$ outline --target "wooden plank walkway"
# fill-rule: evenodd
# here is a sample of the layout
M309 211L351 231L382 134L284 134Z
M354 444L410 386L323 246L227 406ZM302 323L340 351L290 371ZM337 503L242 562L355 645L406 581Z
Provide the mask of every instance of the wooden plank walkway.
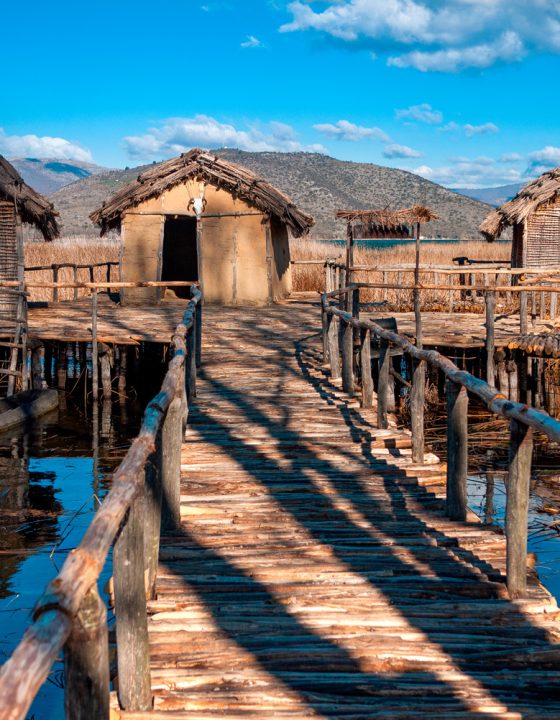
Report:
M99 307L98 334L100 341L118 344L137 344L143 341L167 344L184 307L184 301L166 301L159 305L139 306L121 306L113 302L104 294L99 295ZM29 337L44 340L86 342L91 341L91 300L80 300L75 303L51 303L31 306L29 310ZM485 347L485 314L470 314L435 312L427 312L423 314L424 340L425 346L456 347L463 349ZM519 316L497 316L495 330L497 346L503 346L519 333ZM397 318L399 332L415 337L414 313L380 313L363 313L362 318L391 316ZM530 330L535 332L552 328L550 321L537 320L534 326L530 323ZM0 337L8 337L13 329L0 325ZM317 303L317 295L306 293L301 296L311 298ZM297 293L294 297L297 305L298 299Z
M375 428L375 411L363 411L327 380L319 362L319 310L295 304L267 309L205 309L204 367L182 454L182 532L162 538L157 599L149 605L152 679L155 707L151 713L122 712L122 718L294 720L308 717L345 720L442 718L560 718L560 626L557 605L532 575L527 600L509 602L504 584L505 537L471 517L464 523L449 522L443 514L444 467L431 455L421 467L411 464L409 434L393 428L382 432Z

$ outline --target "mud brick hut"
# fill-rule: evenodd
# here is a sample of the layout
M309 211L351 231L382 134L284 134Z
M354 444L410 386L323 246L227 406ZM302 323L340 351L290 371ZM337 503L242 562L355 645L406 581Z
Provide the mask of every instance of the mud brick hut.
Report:
M42 234L45 240L52 240L58 236L57 214L49 201L26 184L16 170L4 157L0 156L0 280L10 281L23 280L24 268L22 223L27 223L36 227ZM0 314L3 320L15 319L18 296L0 288Z
M314 220L296 208L287 196L246 169L198 149L194 150L150 168L108 200L102 207L90 215L93 222L100 225L102 234L111 229L120 229L122 234L121 275L123 281L200 281L206 302L229 305L263 305L287 297L291 290L289 231L296 237L307 234ZM153 303L170 296L185 297L189 289L138 288L125 290L120 300L129 303Z
M545 173L527 185L510 201L490 213L480 227L480 231L488 241L496 241L507 227L513 227L512 257L512 267L538 267L560 264L560 167Z

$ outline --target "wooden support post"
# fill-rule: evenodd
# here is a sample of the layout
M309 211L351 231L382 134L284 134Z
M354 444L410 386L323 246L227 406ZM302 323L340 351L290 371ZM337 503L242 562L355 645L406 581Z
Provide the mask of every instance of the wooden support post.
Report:
M145 467L144 529L144 555L146 574L146 597L151 600L156 599L156 584L160 542L162 506L162 488L161 477L162 455L161 429L156 438L156 451L150 455Z
M203 313L202 299L196 306L194 321L195 321L196 344L195 342L195 360L197 369L201 367L202 355L202 311Z
M59 279L59 267L56 263L52 265L53 277L53 283L58 283ZM53 303L57 303L59 299L59 290L57 287L53 287L52 297Z
M488 290L485 294L486 318L486 338L485 342L486 348L486 379L488 384L493 387L495 386L495 364L494 360L495 340L495 317L496 297L495 292Z
M187 348L187 354L185 367L187 396L189 401L196 396L196 381L197 377L196 366L196 342L195 329L193 325L188 331L186 340Z
M31 344L32 352L32 367L31 376L32 384L31 382L32 389L38 390L42 389L42 365L41 361L42 357L43 346L39 341L35 341Z
M118 391L119 395L123 397L126 396L127 384L127 362L128 348L125 346L121 346L119 349L119 364L118 387Z
M515 420L510 421L509 469L506 504L507 572L507 583L509 594L512 599L524 597L526 593L527 575L527 546L529 493L533 439L533 430Z
M453 304L454 306L453 299L453 276L449 275L448 281L449 287L450 288L448 292L448 312L451 313L453 312Z
M347 236L346 259L346 266L345 279L347 284L350 285L353 281L353 273L350 269L354 264L354 235L352 221L348 221L347 226Z
M536 322L537 315L536 298L536 292L532 290L531 295L531 321L532 327L534 327Z
M357 378L359 369L359 355L360 333L359 327L353 327L353 363L354 373ZM356 287L352 290L351 297L351 307L352 317L357 320L359 320L360 294L360 289Z
M162 430L161 484L162 490L162 518L161 523L163 531L172 531L180 529L181 525L180 504L180 482L181 448L183 436L183 398L178 394L172 401L165 418Z
M331 379L335 380L341 377L340 357L339 338L339 327L338 318L332 315L328 315L328 328L327 328L329 344L329 353L330 373Z
M519 394L518 371L517 364L514 359L510 358L507 363L507 369L509 384L509 392L508 397L511 401L515 402L519 402Z
M464 521L467 515L468 422L467 416L468 404L468 395L465 387L446 380L447 412L448 417L447 426L447 513L450 519Z
M94 403L98 401L99 393L98 360L97 331L98 309L98 291L94 288L92 291L92 394Z
M109 720L109 652L108 643L107 612L95 584L86 595L73 622L72 632L64 647L64 666L65 716L66 720L89 720L93 718Z
M389 382L390 360L390 346L387 340L380 338L379 345L378 378L377 409L377 420L378 428L383 429L388 429L388 424L387 405Z
M497 371L498 382L500 391L506 398L510 399L509 390L509 380L505 359L506 355L503 349L501 349L498 354Z
M73 281L76 286L78 282L78 269L77 265L73 265ZM78 288L74 286L73 293L73 300L77 302L78 296Z
M110 401L112 397L111 363L110 358L110 349L105 345L100 343L97 347L101 346L102 351L99 356L99 361L101 369L101 377L103 393L102 394L103 400Z
M416 463L423 463L424 459L424 419L425 399L426 367L424 361L413 361L413 378L410 396L411 427L412 433L412 460Z
M328 336L329 322L328 314L323 307L321 316L322 320L322 335L323 357L323 364L329 364L329 340Z
M557 312L557 293L555 292L551 292L550 295L550 319L553 320L556 318Z
M117 621L116 626L118 668L118 697L121 708L130 711L146 711L152 709L151 683L149 660L149 647L146 602L144 551L144 511L143 493L134 500L115 543L113 553L114 598Z
M418 286L420 283L420 223L417 223L416 229L415 252L415 268L414 277L415 289L413 293L415 321L416 346L420 349L423 347L421 307L421 294Z
M360 363L361 369L362 401L361 403L363 408L371 408L373 405L373 396L374 392L373 383L371 363L371 331L366 328L360 328Z
M353 349L353 327L351 323L342 320L342 384L344 392L353 397L354 389Z
M382 281L384 285L388 285L388 273L387 271L383 271L383 279ZM388 289L386 286L383 291L383 300L386 301L388 300Z
M93 265L91 266L89 266L89 278L91 283L93 283L95 282L94 273L94 269Z
M520 335L527 334L528 328L528 311L527 292L523 291L519 293L520 305Z

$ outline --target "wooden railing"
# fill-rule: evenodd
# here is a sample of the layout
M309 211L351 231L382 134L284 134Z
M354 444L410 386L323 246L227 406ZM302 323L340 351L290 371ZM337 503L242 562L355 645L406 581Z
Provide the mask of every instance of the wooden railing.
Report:
M30 266L25 268L26 277L29 277L29 273L40 272L45 272L52 273L52 302L59 302L59 291L61 287L73 287L73 301L78 300L78 292L81 286L80 279L80 271L87 271L87 275L90 283L95 283L95 270L99 268L105 268L105 276L108 287L114 287L111 285L112 275L112 268L121 266L118 261L106 261L98 263L81 264L71 263L55 263L50 265L40 266ZM61 272L66 269L70 270L72 274L72 284L60 285L61 277ZM120 271L116 280L120 282Z
M0 719L18 720L24 718L38 690L47 678L50 669L62 648L64 654L66 718L109 718L109 666L107 613L97 588L97 581L113 544L114 605L117 618L118 696L121 708L132 711L150 710L152 706L149 660L146 601L154 597L161 528L171 531L180 525L180 453L189 400L196 395L196 367L200 357L200 290L193 285L192 296L171 340L174 353L160 391L147 406L140 431L113 477L111 489L98 510L78 547L70 553L57 577L50 582L34 609L32 622L20 643L0 671Z
M510 420L509 457L509 479L507 485L506 524L507 552L507 586L511 598L523 597L526 591L529 482L534 429L556 442L560 442L560 423L545 413L518 402L511 401L489 384L460 369L451 361L436 351L420 349L405 338L373 322L359 319L359 294L362 287L357 284L322 295L323 354L333 379L342 379L343 390L353 397L358 384L362 407L373 407L374 393L371 353L371 339L376 338L379 344L377 407L377 421L380 428L388 428L388 402L391 348L398 348L413 360L413 369L410 399L413 462L422 463L424 458L424 417L426 370L427 365L442 372L446 378L447 421L447 512L450 519L465 520L467 515L467 463L468 455L467 392L478 398L491 412Z

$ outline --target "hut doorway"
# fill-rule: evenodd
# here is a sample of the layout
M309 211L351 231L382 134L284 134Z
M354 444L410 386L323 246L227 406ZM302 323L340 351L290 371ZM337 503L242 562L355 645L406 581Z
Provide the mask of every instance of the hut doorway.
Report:
M199 270L197 246L197 221L195 217L187 216L180 217L169 217L165 219L162 255L162 264L161 281L199 281ZM189 287L173 289L176 297L185 298L191 297Z

